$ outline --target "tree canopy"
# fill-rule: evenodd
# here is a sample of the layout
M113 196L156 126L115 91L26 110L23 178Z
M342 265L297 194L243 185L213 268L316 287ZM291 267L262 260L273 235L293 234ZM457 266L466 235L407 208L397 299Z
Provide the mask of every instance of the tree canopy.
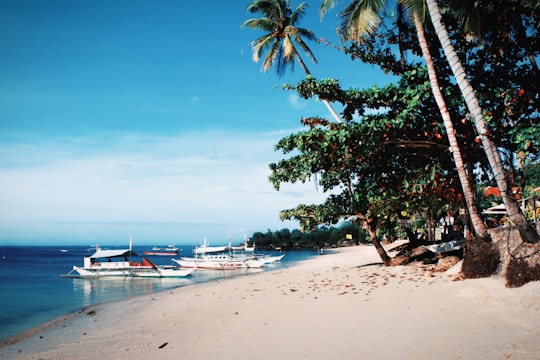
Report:
M282 210L281 219L296 219L306 229L314 229L322 224L334 224L345 219L376 227L371 237L396 231L396 220L419 214L431 221L443 211L463 207L461 191L454 163L450 155L445 130L432 95L415 32L411 24L398 21L398 14L387 11L380 14L382 21L374 31L360 41L341 33L340 49L352 59L376 65L400 78L397 82L384 87L373 86L365 89L342 89L337 79L317 79L309 76L296 85L287 84L283 88L296 92L305 99L313 97L342 104L344 124L336 123L320 117L302 118L305 129L280 140L275 148L287 157L270 165L272 173L270 179L277 190L283 182L303 182L315 179L322 190L329 194L323 204L299 204L295 208ZM489 126L487 134L478 134L459 91L434 29L428 22L424 27L436 69L439 83L451 116L468 175L478 185L494 184L495 177L482 150L481 136L489 136L501 155L512 185L518 185L524 169L538 163L540 148L538 70L535 60L540 56L538 42L539 8L529 1L480 0L469 7L467 17L448 7L449 2L441 1L442 15L452 41L476 91Z

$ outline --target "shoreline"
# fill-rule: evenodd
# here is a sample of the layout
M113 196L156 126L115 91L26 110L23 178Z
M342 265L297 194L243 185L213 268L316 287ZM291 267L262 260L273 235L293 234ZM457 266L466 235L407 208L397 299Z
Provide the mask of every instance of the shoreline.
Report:
M54 282L58 279L70 284L74 281L73 290L69 284L67 292L62 285L54 283L49 286L50 278L38 285L44 284L41 290L52 293L51 288L58 290L68 297L72 297L74 301L55 303L50 295L45 307L40 304L42 300L37 301L25 293L21 294L16 292L12 294L9 282L3 283L6 292L2 306L4 312L0 318L8 325L0 333L0 349L8 345L21 340L49 324L68 316L82 312L85 308L98 304L124 300L134 297L148 295L169 290L173 288L204 282L213 281L218 277L242 276L245 272L266 271L273 271L277 266L266 267L259 269L245 269L234 271L200 271L192 276L183 278L147 279L128 280L126 287L121 284L125 279L120 278L96 279L67 279L63 277L73 265L81 262L78 254L86 254L87 246L77 245L68 245L70 260L64 260L68 255L62 254L59 261L54 260L57 270L48 272ZM5 256L1 265L11 269L16 267L8 262L18 256L10 248L35 248L29 245L0 246ZM310 256L309 249L299 249L300 256L287 256L278 266L292 266L297 262L316 255L315 249ZM39 251L44 251L46 256L58 256L60 246L39 246ZM162 265L169 265L170 257L160 257L153 260ZM191 253L193 247L189 245L182 245L180 250L186 253ZM107 294L108 283L112 284L111 297ZM33 279L35 274L28 272L21 274L23 278L30 275ZM25 303L24 298L29 298L29 306L20 306ZM144 246L137 246L141 253ZM16 300L19 296L23 296L22 301ZM285 252L295 253L297 249ZM87 291L87 286L94 288ZM148 287L144 282L151 283ZM14 317L14 313L21 314ZM6 276L5 271L1 275Z
M204 281L187 284L179 285L176 287L159 291L152 294L143 294L111 300L85 306L73 312L58 316L58 317L32 327L0 341L0 353L3 348L11 346L28 338L35 334L46 330L51 327L87 311L91 311L94 307L126 301L142 297L146 297L180 288L191 286L195 286L207 283L230 280L234 278L255 275L261 272L239 274L232 270L227 276L219 277L212 277ZM311 260L309 259L298 260L279 269L264 270L260 272L277 271L290 267L295 266L299 263ZM332 253L334 249L329 249L327 253ZM301 249L299 250L303 251L306 249ZM230 270L222 270L226 272ZM295 251L295 249L290 251Z
M533 282L516 289L505 288L503 279L498 278L452 281L451 273L434 272L432 267L420 264L392 267L383 267L373 246L359 245L301 261L294 266L181 287L154 294L95 305L31 330L25 338L0 348L0 358L19 359L65 359L118 358L145 359L149 357L205 359L218 355L223 358L251 359L300 358L386 359L390 357L413 359L540 359L540 282Z

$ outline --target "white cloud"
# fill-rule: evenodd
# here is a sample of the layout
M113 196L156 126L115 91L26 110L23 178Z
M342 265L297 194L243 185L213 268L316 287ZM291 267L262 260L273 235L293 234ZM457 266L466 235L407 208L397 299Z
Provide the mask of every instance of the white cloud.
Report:
M246 134L215 132L205 132L162 136L148 136L133 134L102 134L90 140L74 139L0 147L0 241L14 232L15 223L28 227L41 223L59 223L134 224L136 228L144 224L201 224L190 228L174 226L174 234L170 234L170 227L156 225L153 236L173 236L177 239L191 241L207 236L240 237L245 233L297 226L279 221L279 211L302 202L319 202L323 195L316 192L313 184L287 185L279 192L275 191L268 180L269 173L268 164L279 159L280 155L273 152L273 146L282 135L276 134ZM63 231L75 231L70 225Z
M302 99L296 94L290 94L289 97L289 102L293 108L298 109L300 110L305 108L306 106L306 101Z

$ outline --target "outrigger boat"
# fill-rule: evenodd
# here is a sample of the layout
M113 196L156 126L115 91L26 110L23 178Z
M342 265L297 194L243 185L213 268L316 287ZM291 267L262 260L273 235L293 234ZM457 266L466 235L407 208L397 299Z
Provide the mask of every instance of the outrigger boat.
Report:
M264 255L255 253L255 247L248 247L246 238L243 246L231 246L231 243L227 246L209 246L205 240L202 246L194 248L194 257L182 257L179 259L171 259L183 268L194 268L218 270L229 270L249 268L259 268L281 260L285 255L273 256Z
M179 252L179 249L173 245L169 245L169 246L162 248L154 246L152 249L153 250L149 250L142 252L146 255L153 256L177 256Z
M113 250L101 249L98 245L92 255L84 257L83 267L76 266L68 273L61 276L72 278L89 278L112 277L175 277L185 277L191 275L193 269L182 269L171 266L167 267L157 266L144 257L141 262L130 261L129 257L139 256L132 250L132 243L130 238L130 245L129 249L123 249Z
M251 259L264 260L264 264L267 265L277 262L281 261L285 255L285 254L274 256L265 254L255 253L255 245L250 247L248 244L248 239L245 235L244 240L244 246L232 246L231 249L237 253L235 253L237 258L247 258Z
M266 265L266 260L259 258L250 254L246 254L242 247L222 246L208 246L205 238L205 242L201 246L194 248L194 257L182 257L179 259L171 259L183 268L194 268L218 270L229 270L251 268L259 268Z

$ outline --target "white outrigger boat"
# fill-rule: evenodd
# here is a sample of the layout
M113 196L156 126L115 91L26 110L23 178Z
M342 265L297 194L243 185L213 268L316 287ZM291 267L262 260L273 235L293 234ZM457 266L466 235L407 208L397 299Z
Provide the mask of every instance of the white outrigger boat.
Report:
M249 247L248 242L249 238L245 237L243 246L231 247L232 251L237 251L236 256L238 258L248 258L260 260L264 260L264 265L268 265L277 262L281 261L285 255L285 254L275 256L264 254L260 254L255 252L255 245Z
M183 268L193 268L217 270L229 270L251 268L260 268L267 264L266 260L253 255L249 249L247 250L243 247L234 247L230 245L226 246L207 246L206 239L202 246L196 247L193 251L194 257L183 257L179 259L171 259Z
M76 266L68 273L61 276L72 278L89 278L112 277L140 277L171 278L186 277L192 274L193 269L182 269L177 267L169 266L165 267L156 265L145 258L140 262L129 261L129 257L138 256L132 251L131 240L129 249L107 250L97 246L94 254L84 257L83 267Z
M273 256L262 255L254 253L255 247L248 247L246 238L244 246L231 246L231 243L227 246L209 246L205 240L202 246L196 247L193 251L194 257L183 257L179 259L171 259L183 268L195 268L217 270L229 270L251 268L259 268L281 260L285 255Z
M179 249L172 244L173 245L169 245L166 247L158 247L155 246L151 249L153 250L149 250L142 252L146 255L153 256L177 256L179 252Z

